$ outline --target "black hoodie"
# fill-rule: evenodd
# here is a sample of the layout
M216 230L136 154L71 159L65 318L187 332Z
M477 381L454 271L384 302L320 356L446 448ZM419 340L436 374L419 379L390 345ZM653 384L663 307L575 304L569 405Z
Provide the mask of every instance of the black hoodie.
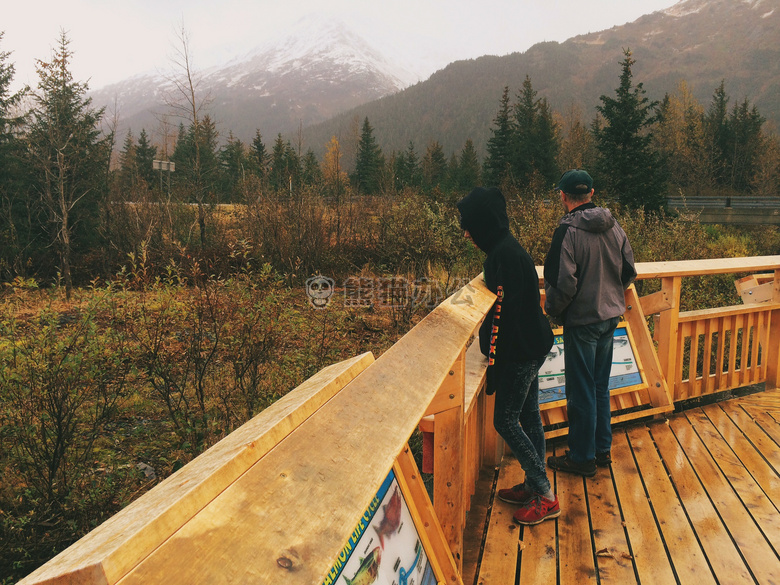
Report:
M501 361L521 362L544 357L552 347L553 335L548 321L541 308L538 275L531 257L510 233L505 199L499 189L478 187L457 203L461 218L461 227L469 232L475 244L488 255L483 264L486 286L499 297L480 328L480 348L489 359L489 366Z

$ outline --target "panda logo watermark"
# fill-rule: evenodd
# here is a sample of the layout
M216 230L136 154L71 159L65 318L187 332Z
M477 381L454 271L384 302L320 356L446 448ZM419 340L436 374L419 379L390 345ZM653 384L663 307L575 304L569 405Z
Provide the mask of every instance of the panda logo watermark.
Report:
M316 275L306 280L306 292L310 305L316 309L323 309L327 307L330 302L334 289L335 281L331 278L320 275Z
M350 308L403 309L420 307L432 310L450 295L450 302L455 305L473 305L472 293L477 291L469 282L458 279L448 286L434 279L422 278L411 281L403 277L355 277L347 277L341 284L344 306ZM306 280L305 289L309 304L316 309L326 309L334 299L335 287L335 280L318 274Z

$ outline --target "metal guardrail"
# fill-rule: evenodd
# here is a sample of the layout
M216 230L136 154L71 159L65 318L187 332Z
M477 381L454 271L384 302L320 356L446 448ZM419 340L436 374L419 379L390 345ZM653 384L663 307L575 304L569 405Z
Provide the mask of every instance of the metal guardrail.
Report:
M734 197L729 197L720 196L716 197L671 197L667 198L667 202L668 206L676 209L683 209L722 208L726 209L730 208L751 209L765 208L780 209L780 197L760 197L756 196Z

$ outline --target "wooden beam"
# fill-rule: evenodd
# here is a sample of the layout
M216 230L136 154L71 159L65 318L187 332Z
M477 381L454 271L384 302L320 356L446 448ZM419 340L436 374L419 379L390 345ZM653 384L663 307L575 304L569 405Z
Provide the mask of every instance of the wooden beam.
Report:
M672 406L669 410L673 409L673 402L668 383L668 377L666 379L653 343L635 286L632 284L625 292L626 309L625 318L629 325L634 341L635 339L637 357L641 362L648 386L648 392L651 399L651 405L656 408ZM676 311L669 311L666 313L676 313Z
M652 315L672 308L671 301L667 290L660 290L655 293L641 297L640 301L643 313L646 315Z
M433 506L410 449L407 444L398 457L395 466L400 473L395 474L404 491L411 494L412 500L418 504L415 508L414 512L419 515L419 524L422 528L421 538L425 541L425 550L430 551L429 561L438 569L437 573L441 573L445 579L445 583L453 585L463 585L458 568L449 549L447 541L437 517L431 513Z

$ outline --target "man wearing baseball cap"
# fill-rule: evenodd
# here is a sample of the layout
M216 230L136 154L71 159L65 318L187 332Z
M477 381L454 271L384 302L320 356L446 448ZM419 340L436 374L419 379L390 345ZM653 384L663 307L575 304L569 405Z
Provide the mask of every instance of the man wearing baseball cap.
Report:
M563 456L548 457L548 467L590 478L596 474L596 466L608 466L611 462L611 446L612 440L610 398L608 386L612 361L613 334L620 317L625 311L624 291L636 277L633 252L626 235L608 209L596 206L591 200L594 192L592 178L586 171L573 168L562 175L556 188L566 212L554 234L544 267L545 312L563 326L567 411L569 425L568 440L569 448Z

